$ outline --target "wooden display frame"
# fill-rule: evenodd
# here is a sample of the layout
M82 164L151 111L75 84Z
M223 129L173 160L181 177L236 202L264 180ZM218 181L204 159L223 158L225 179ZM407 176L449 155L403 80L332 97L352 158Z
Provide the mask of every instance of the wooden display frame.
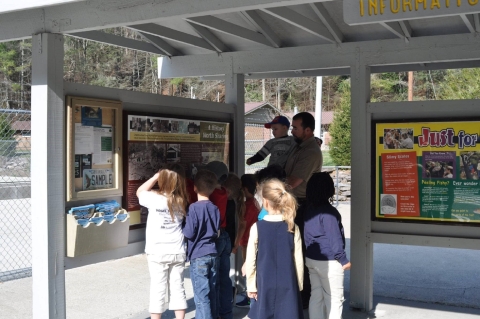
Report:
M101 198L112 196L123 196L122 159L122 103L119 101L98 99L72 96L66 96L67 114L67 154L66 158L67 162L67 190L66 194L67 198L67 202L79 200ZM94 165L93 160L93 153L82 155L76 149L76 129L77 123L86 128L90 125L82 125L90 118L84 117L88 106L101 115L94 117L91 121L100 121L100 126L94 124L94 127L110 128L113 130L111 143L112 151L110 163ZM79 167L83 164L83 159L80 161L78 156L85 156L90 159L90 168L85 168L91 171L98 170L111 170L114 179L109 183L112 187L98 189L84 190L84 169ZM76 154L77 156L77 172L76 169ZM94 148L94 143L90 146Z

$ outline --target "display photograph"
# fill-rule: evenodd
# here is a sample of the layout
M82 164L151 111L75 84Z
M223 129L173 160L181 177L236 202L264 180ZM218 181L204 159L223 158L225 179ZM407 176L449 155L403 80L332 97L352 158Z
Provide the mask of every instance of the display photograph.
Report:
M221 161L229 166L230 139L229 132L229 123L160 117L151 114L147 115L130 114L125 117L128 129L126 141L127 145L124 151L124 156L128 161L125 175L127 179L125 183L124 207L129 211L131 217L130 224L140 224L145 222L149 211L140 206L136 193L137 188L157 172L164 165L176 163L184 166L186 177L193 180L197 172L211 161Z

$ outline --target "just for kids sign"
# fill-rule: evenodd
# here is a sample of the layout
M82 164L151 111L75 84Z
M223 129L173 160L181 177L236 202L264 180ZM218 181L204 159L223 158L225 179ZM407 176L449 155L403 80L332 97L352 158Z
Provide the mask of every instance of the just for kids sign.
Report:
M375 156L376 176L375 185L376 189L375 212L377 219L399 219L450 222L480 223L480 122L426 122L394 123L376 123L375 132Z

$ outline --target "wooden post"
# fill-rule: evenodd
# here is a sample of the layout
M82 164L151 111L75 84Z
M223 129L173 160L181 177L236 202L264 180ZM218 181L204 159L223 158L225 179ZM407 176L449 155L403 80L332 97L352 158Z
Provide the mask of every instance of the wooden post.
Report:
M413 79L414 81L413 71L409 71L408 74L408 101L413 101Z

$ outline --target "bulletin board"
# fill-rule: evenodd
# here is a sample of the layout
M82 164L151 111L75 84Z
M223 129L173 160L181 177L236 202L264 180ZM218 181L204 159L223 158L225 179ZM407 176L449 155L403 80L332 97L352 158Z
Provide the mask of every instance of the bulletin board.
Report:
M189 118L178 118L163 116L156 114L145 114L133 112L124 112L124 156L125 160L124 171L125 193L123 199L123 207L130 213L130 225L140 225L146 222L148 211L145 207L140 206L136 193L138 187L156 173L164 164L175 163L183 165L188 178L193 180L196 173L211 161L221 161L230 167L230 151L231 123Z
M122 146L122 103L118 101L94 99L89 98L66 96L67 110L67 201L71 201L83 199L91 199L110 196L119 196L123 195L121 150Z
M375 170L376 174L375 189L375 220L449 223L460 223L480 226L480 123L476 121L422 122L375 123Z

